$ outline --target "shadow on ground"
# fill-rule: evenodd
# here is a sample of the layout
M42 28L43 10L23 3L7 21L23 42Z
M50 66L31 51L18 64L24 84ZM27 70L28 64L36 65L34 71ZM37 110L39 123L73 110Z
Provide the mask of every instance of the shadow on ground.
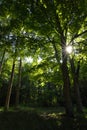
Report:
M16 111L14 112L0 112L0 130L87 130L87 119L85 117L79 116L72 118L64 117L66 116L62 115L56 114L55 116L55 113L51 114L46 114L48 115L44 114L40 115L35 112L21 111Z

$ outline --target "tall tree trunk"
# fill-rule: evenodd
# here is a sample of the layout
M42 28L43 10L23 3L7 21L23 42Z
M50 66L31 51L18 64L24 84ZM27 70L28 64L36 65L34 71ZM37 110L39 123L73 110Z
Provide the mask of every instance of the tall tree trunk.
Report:
M21 57L19 63L20 61L19 66L18 81L18 85L16 87L16 96L15 103L16 109L18 107L19 103L19 96L20 92L21 80L21 72L22 66L22 62Z
M5 48L0 62L0 73L1 73L3 61L5 56Z
M82 113L83 111L83 107L80 93L79 84L79 71L80 67L80 63L79 61L76 69L74 63L73 57L72 59L70 59L71 68L73 80L73 84L75 93L76 102L77 112Z
M13 59L13 63L12 68L11 75L8 88L7 91L7 93L5 105L5 110L8 110L9 108L10 100L12 88L14 75L15 63L15 59Z
M73 110L71 98L70 93L70 82L68 70L67 63L67 57L65 53L64 55L64 50L62 50L62 58L63 62L61 67L60 65L61 71L62 69L63 81L64 85L63 86L64 95L65 101L65 106L66 114L69 116L73 116ZM54 40L52 44L55 52L55 56L58 63L59 63L58 53Z
M63 63L62 64L62 71L63 79L64 87L63 85L64 94L65 102L65 106L66 114L69 116L73 116L73 110L71 98L70 93L70 82L68 70L67 63L67 59L64 59Z

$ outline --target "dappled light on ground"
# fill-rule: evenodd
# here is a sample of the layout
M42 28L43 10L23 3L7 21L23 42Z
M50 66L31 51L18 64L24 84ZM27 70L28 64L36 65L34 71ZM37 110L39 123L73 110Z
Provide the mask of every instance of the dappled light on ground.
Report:
M15 110L11 111L13 110L7 112L1 111L0 114L0 130L87 130L87 114L84 115L86 116L77 115L72 118L66 117L64 113L62 112L60 112L54 111L54 113L52 108L51 110L47 108L47 112L46 109L42 111L41 107L40 110L36 111L32 108L29 112L29 110Z

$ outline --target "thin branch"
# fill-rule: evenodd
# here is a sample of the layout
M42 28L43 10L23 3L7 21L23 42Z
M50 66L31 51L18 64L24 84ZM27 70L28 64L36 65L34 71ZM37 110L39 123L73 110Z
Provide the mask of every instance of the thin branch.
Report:
M75 42L78 44L85 43L87 45L86 41L87 43L87 39L86 39L79 42ZM74 43L74 42L73 41L73 43Z
M75 39L86 33L87 33L87 30L83 31L83 32L79 34L75 34L72 38L70 42L70 43Z

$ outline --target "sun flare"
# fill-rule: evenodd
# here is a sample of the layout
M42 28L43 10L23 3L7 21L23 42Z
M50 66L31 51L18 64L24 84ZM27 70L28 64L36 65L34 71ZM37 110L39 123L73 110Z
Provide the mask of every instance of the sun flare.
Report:
M70 54L71 52L72 54L72 46L67 46L66 48L66 52Z

